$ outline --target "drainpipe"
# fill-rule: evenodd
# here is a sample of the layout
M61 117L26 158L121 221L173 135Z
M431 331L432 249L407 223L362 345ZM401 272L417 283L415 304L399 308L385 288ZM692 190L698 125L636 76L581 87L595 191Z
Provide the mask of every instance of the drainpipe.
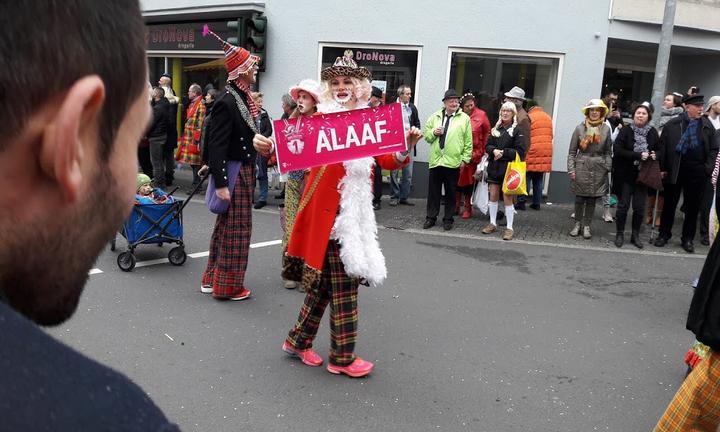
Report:
M655 70L653 88L651 101L654 106L656 111L659 111L664 97L667 83L667 74L672 43L673 32L676 4L676 0L666 0L663 20Z

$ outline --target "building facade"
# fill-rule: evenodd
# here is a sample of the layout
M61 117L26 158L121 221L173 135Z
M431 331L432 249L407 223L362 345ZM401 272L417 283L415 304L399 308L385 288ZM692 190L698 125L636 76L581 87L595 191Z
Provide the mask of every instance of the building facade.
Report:
M572 131L582 119L580 108L591 98L599 97L604 88L619 87L622 102L650 100L664 0L539 1L487 2L460 0L447 4L427 1L365 2L338 3L334 1L292 2L276 0L228 3L204 0L141 0L147 25L150 78L153 84L162 72L172 72L177 93L183 95L191 82L223 87L222 52L214 41L200 36L204 22L225 38L234 34L225 24L240 17L263 13L268 21L265 71L260 74L259 88L265 95L265 107L275 119L281 117L280 99L290 86L304 78L318 79L320 70L349 48L360 65L370 68L376 85L385 91L386 102L395 101L395 92L400 84L410 85L422 122L442 106L441 99L445 89L454 88L460 93L471 91L477 95L479 103L494 123L503 93L517 84L552 116L555 126L553 167L546 184L548 200L559 202L571 199L566 171L567 152ZM720 0L679 0L668 81L668 91L684 91L691 85L699 86L705 94L720 94ZM414 167L414 196L426 195L428 146L420 141Z

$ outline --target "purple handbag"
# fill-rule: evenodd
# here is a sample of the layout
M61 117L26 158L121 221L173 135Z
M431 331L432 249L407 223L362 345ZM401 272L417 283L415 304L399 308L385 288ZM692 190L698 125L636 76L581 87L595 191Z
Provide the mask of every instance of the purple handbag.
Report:
M208 185L205 197L205 203L208 209L213 213L220 215L227 213L231 201L223 201L217 197L215 183L211 173L208 180ZM232 195L242 163L239 161L228 161L226 165L227 166L228 180L228 188L232 199Z

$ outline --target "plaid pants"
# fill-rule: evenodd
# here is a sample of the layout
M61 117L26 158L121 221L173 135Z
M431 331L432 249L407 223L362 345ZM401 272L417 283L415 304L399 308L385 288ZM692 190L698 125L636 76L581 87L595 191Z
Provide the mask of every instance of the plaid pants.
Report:
M326 254L324 266L318 290L311 290L307 293L297 321L287 337L287 343L300 350L311 348L326 307L330 303L330 322L331 344L329 359L330 363L342 366L348 365L354 361L354 349L357 336L357 328L358 316L357 299L359 280L348 276L345 272L339 253L339 244L334 240L330 240Z
M244 285L244 279L247 266L252 224L252 217L251 208L254 183L253 168L252 164L242 164L231 198L231 202L227 213L217 216L216 222L211 238L208 263L202 277L202 284L213 286L213 296L217 298L223 298L238 294Z
M685 380L662 416L654 430L656 432L715 432L720 424L720 353L710 351L710 355L699 363Z

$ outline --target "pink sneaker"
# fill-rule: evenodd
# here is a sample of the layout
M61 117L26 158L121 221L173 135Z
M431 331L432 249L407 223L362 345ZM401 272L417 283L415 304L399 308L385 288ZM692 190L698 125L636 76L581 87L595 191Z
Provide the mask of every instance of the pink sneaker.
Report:
M310 348L302 351L295 348L286 341L283 343L282 350L292 356L299 357L301 361L305 364L309 366L315 367L319 366L323 363L323 359L313 350Z
M330 373L337 374L345 374L349 376L354 378L358 378L366 376L371 373L374 366L375 365L371 362L366 361L357 356L354 361L350 365L344 366L332 365L334 364L328 362L327 369Z

